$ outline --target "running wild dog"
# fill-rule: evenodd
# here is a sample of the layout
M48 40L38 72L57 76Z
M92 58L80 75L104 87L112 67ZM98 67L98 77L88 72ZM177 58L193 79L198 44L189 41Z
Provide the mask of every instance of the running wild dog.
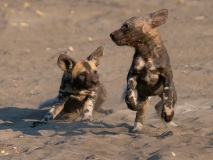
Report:
M146 15L142 17L133 17L124 22L120 29L115 31L110 34L111 39L119 46L125 46L123 45L134 47L135 51L132 62L129 72L127 76L127 87L125 95L125 101L129 109L136 111L136 115L134 127L132 132L141 131L142 128L146 110L151 96L158 96L162 99L154 106L162 120L173 125L175 125L172 121L174 114L174 106L177 100L177 97L173 80L172 68L171 68L169 56L161 38L156 28L165 23L168 17L168 12L165 8L156 12Z
M42 120L33 122L32 128L40 124L46 123L51 120L55 118L60 113L65 119L69 118L73 120L77 118L82 114L82 121L92 121L92 115L93 109L98 112L108 114L112 113L112 110L104 110L101 106L104 102L106 98L106 91L103 85L99 80L99 76L97 70L97 66L99 65L100 59L103 55L103 47L100 46L85 60L76 61L67 53L60 55L57 62L62 71L64 71L56 103L52 107Z

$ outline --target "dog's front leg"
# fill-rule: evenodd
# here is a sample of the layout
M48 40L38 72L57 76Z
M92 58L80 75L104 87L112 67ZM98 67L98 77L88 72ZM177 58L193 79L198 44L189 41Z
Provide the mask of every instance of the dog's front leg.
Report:
M83 107L83 114L82 121L87 122L93 121L92 120L92 114L94 107L95 100L90 98L88 98L85 103Z
M146 102L142 100L139 103L138 98L139 100L137 91L136 89L137 83L136 79L138 78L135 76L133 77L129 77L127 83L127 88L126 92L125 101L129 109L134 110L132 111L137 111L141 109L143 105L145 105Z
M40 124L45 124L49 122L49 121L53 119L61 112L64 107L65 102L62 103L53 105L49 111L44 117L44 118L39 121L37 121L33 122L33 123L31 127L35 127Z
M162 118L162 113L164 105L163 97L155 106L155 108L159 117ZM168 124L170 124L170 125L175 127L178 125L176 124L172 121L171 120ZM164 119L162 119L162 120L165 125L166 127L167 125L167 122L166 124Z
M92 120L92 114L94 107L94 105L96 101L97 96L94 92L93 94L94 90L92 93L87 99L83 107L83 114L82 121L87 122L93 121Z
M172 72L171 70L165 73L165 81L164 88L162 96L163 104L163 108L161 116L164 121L167 122L171 122L174 115L174 106L177 100L177 97L174 85L172 79L173 75L172 77Z

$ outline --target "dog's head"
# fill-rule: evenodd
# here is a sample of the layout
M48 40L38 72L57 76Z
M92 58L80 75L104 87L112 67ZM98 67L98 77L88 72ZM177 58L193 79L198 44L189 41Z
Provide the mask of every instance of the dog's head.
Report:
M135 47L138 43L142 43L146 41L150 36L154 36L156 31L155 28L165 23L168 17L168 10L164 9L163 9L156 12L146 15L142 17L133 17L124 22L120 29L119 29L115 31L110 34L111 39L118 45L121 46L126 45Z
M61 54L59 57L57 62L59 67L63 70L62 71L66 72L71 75L71 79L73 86L74 86L79 89L91 89L95 88L99 86L99 76L97 70L97 66L99 65L100 59L103 55L103 47L99 46L90 56L88 56L86 60L75 61L74 59L69 56L69 54Z

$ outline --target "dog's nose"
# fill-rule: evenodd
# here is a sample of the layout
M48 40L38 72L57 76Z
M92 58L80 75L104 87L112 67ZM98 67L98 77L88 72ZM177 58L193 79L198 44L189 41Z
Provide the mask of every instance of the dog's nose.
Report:
M97 85L98 84L98 80L94 80L94 78L91 82L93 83L91 84Z
M91 80L92 83L96 85L98 82L98 77L97 76L93 76Z
M114 38L114 34L113 31L110 35L111 38Z

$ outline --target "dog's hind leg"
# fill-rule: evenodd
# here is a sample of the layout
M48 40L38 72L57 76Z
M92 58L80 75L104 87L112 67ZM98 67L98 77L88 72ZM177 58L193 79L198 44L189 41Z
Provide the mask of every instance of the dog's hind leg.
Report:
M133 132L138 132L142 130L144 118L145 118L145 113L149 105L149 100L150 102L151 97L148 97L146 101L145 101L141 107L141 109L137 111L135 121L134 127L132 131Z
M49 122L49 121L53 119L63 110L64 106L65 103L63 103L59 105L57 104L53 105L53 106L49 111L44 117L42 120L33 122L32 126L30 127L35 127L40 124L45 124Z

